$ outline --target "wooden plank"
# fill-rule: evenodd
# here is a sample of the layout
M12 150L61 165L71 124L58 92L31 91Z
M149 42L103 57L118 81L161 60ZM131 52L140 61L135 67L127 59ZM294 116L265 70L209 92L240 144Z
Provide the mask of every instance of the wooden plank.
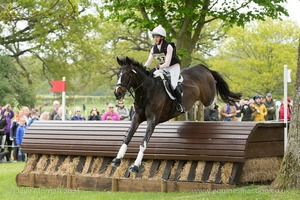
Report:
M153 151L158 152L170 149L172 151L174 151L174 149L178 150L179 152L182 150L186 151L205 150L220 150L225 151L227 150L244 151L245 147L245 145L238 145L216 144L191 144L193 143L188 144L174 143L175 144L169 143L150 143L148 147L147 148L147 152ZM56 144L50 141L49 140L47 144L33 143L27 143L22 146L25 151L30 148L46 149L50 149L49 148L58 150L61 149L77 150L84 151L89 150L96 151L107 150L114 151L120 147L120 145L112 146L114 145L94 145L90 144L90 145L86 144L74 143L75 142L70 143L66 142L65 144L59 143L61 144ZM138 151L138 145L137 143L133 143L128 147L129 151L131 150Z
M276 142L253 142L248 144L245 153L245 158L249 158L266 157L270 157L283 156L284 154L284 141L278 141Z
M242 146L246 144L247 140L245 139L240 139L236 138L230 139L200 139L196 138L192 139L180 138L176 139L166 138L156 139L158 138L151 138L150 141L149 146L154 147L161 145L160 148L163 145L167 144L172 145L180 145L184 146L193 145L201 145L201 146L210 144L211 145L242 145ZM80 143L84 146L88 145L95 146L118 146L120 147L122 143L122 140L110 140L109 142L101 140L70 140L72 139L66 140L59 140L51 138L52 139L46 139L36 138L38 139L30 138L26 138L26 144L22 146L26 146L31 145L38 144L36 145L59 144L65 145L72 144L76 144ZM139 146L140 144L140 139L135 137L131 140L130 146Z
M192 162L189 173L187 179L189 181L194 181L196 173L196 169L198 164L198 161L192 161Z
M68 156L59 156L59 159L57 163L55 169L55 171L56 173L63 162L66 158Z
M72 176L72 187L81 190L85 190L102 191L110 191L112 187L112 182L110 178L91 177L87 176L82 176L78 175L80 176Z
M234 163L232 172L231 176L229 180L229 184L237 184L241 175L243 167L243 163Z
M91 172L94 162L96 158L97 157L92 157L92 159L88 168L87 173L87 174L91 173Z
M169 178L169 176L171 172L171 167L173 166L174 162L174 160L168 160L166 164L166 166L162 176L162 180L168 180Z
M145 154L143 159L151 159L172 160L190 160L211 161L218 161L239 162L244 162L245 159L244 156L227 156L222 155L218 156L212 155L188 155L168 154ZM27 149L26 153L37 154L38 154L42 152L53 155L63 155L68 156L66 155L85 156L102 156L106 155L106 156L111 158L111 160L116 156L116 152L106 151L101 152L97 151L98 152L92 151L87 151L81 152L68 150L60 151L55 150L51 149L47 150L35 149ZM136 158L137 154L138 153L127 153L124 158Z
M219 166L217 174L216 173L215 183L219 183L219 184L223 182L221 181L222 177L222 167L224 166L224 162L219 162Z
M160 164L160 160L154 160L151 167L150 172L149 178L153 178L155 175L158 169Z
M178 181L179 180L179 176L184 166L187 162L186 160L181 160L181 162L180 160L174 176L172 180L173 181Z
M109 157L104 157L104 158L101 165L99 172L101 174L102 174L106 171L107 165L113 160Z
M204 150L206 149L189 150L185 149L181 150L175 149L168 149L148 148L145 152L145 156L148 155L146 156L160 157L160 155L168 155L186 156L186 157L191 156L191 157L201 155L214 156L243 157L244 155L244 151L234 150L215 150L211 149ZM92 154L92 155L99 156L114 156L118 150L114 149L108 149L102 150L92 149L88 149L84 151L80 151L81 149L73 148L75 149L70 149L66 150L63 146L59 148L49 149L48 149L32 148L32 152L28 146L25 152L30 153L36 153L38 149L38 152L44 154L48 154L49 151L53 154L62 154L77 155L78 151L78 155L82 155L87 154L91 155L93 151L96 154ZM128 148L127 151L127 155L131 153L133 154L137 154L139 150L138 148Z
M41 154L36 154L38 155L34 166L32 168L33 171L37 170L36 169L36 165L39 161L42 156Z
M250 138L249 136L249 142L255 142L272 141L283 141L284 137L284 127L274 128L260 127L256 129L255 129L253 133L253 135L252 133Z
M80 156L78 166L77 164L76 172L81 173L83 169L84 165L86 161L86 156Z
M133 192L131 191L140 192L160 192L160 181L154 180L133 179L118 179L118 188L120 192Z
M209 178L213 164L213 162L209 161L205 163L205 168L204 166L203 174L201 180L201 181L206 182Z

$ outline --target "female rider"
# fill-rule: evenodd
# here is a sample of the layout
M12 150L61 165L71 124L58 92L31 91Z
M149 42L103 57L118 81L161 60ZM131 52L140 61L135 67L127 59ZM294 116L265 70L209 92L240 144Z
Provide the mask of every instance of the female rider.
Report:
M151 31L154 41L154 45L151 49L148 59L144 65L146 68L149 67L153 59L153 57L157 59L159 61L159 65L155 67L152 71L155 75L156 73L153 71L162 69L169 72L171 77L171 84L172 86L177 99L178 104L177 109L179 112L184 113L185 111L182 100L182 93L180 88L178 85L178 81L180 73L180 61L176 53L175 45L170 45L173 43L170 43L165 40L166 34L166 32L164 28L160 25L158 27L154 28L152 32Z

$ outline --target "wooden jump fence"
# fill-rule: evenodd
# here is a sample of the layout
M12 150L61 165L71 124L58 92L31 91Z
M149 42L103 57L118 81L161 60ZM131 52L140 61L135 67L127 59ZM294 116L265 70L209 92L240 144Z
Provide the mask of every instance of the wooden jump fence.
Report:
M23 141L22 150L28 154L28 160L22 172L17 175L17 185L21 186L44 187L62 187L74 189L109 191L179 191L208 190L233 187L238 184L273 181L279 169L283 154L283 137L284 123L276 123L232 122L167 122L157 126L146 149L142 165L138 174L129 173L128 168L134 161L139 150L139 145L146 129L146 123L140 126L128 147L127 153L118 168L113 168L110 163L116 155L122 143L124 137L130 125L130 122L96 122L86 121L82 122L74 121L37 121L29 127Z

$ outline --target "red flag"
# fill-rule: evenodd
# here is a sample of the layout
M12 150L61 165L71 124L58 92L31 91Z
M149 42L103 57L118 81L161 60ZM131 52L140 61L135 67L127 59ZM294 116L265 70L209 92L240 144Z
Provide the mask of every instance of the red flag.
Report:
M66 90L66 81L50 81L50 83L51 83L53 87L52 86L51 92L65 92Z

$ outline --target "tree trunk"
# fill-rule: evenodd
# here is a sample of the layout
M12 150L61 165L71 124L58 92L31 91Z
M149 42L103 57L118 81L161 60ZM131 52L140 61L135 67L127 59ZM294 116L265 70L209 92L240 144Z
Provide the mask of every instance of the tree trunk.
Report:
M191 44L191 39L186 37L182 37L184 38L179 38L176 45L178 54L180 56L181 60L181 69L183 69L189 67L191 63L192 59L191 54L192 56L193 48L195 45L196 44Z
M299 107L300 101L300 40L299 38L298 56L296 82L296 91L293 100L292 118L290 124L290 129L288 135L288 144L287 151L283 159L280 170L278 175L272 184L271 187L275 189L300 189L300 131L300 105Z

